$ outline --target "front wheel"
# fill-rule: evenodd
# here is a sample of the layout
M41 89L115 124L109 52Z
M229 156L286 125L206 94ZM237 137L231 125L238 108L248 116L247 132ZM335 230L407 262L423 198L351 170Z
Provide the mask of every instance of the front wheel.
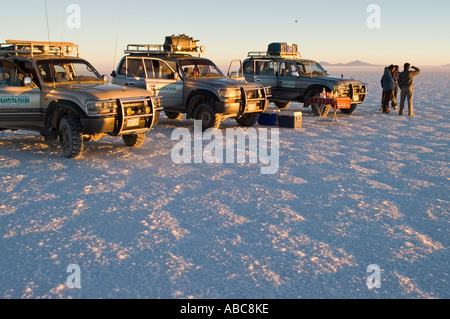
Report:
M219 114L216 113L210 105L206 103L201 103L203 104L198 105L195 111L194 118L197 120L201 120L202 122L202 130L204 131L208 129L209 128L217 128L219 127L221 122L221 118Z
M83 148L83 143L82 128L79 119L69 115L65 115L61 120L59 126L59 134L62 151L64 156L68 158L77 158L81 155Z
M145 134L131 134L129 135L123 135L122 138L126 146L133 147L139 147L144 143L145 139Z
M325 117L328 115L331 108L331 106L329 105L321 105L313 103L312 105L311 103L311 108L315 116L320 116Z
M357 106L357 104L351 104L350 108L346 109L340 109L341 112L345 114L352 114L355 110Z
M236 117L236 122L241 126L249 127L253 126L257 123L260 116L260 113L246 113L239 117Z

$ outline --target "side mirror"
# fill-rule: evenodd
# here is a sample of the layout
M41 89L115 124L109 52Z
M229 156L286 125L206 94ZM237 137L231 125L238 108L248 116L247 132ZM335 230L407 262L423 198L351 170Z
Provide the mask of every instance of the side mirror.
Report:
M109 77L107 75L103 75L102 78L104 82L108 83L109 81Z
M23 85L26 86L31 86L32 82L32 81L31 77L25 77L23 81Z
M116 77L117 75L115 70L113 70L111 74L112 77Z
M300 75L297 71L293 71L292 74L293 77L300 77Z

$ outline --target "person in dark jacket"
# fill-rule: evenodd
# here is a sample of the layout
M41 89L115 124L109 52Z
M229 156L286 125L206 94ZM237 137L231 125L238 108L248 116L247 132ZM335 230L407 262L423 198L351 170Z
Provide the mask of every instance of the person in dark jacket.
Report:
M383 92L382 111L384 113L390 113L389 108L389 104L391 101L393 97L395 86L394 84L393 73L395 67L394 65L390 65L385 71L381 81L382 81Z
M408 106L409 116L414 116L413 103L413 92L414 94L413 85L413 78L421 72L418 68L413 66L411 67L409 63L405 63L404 67L404 71L399 74L399 85L401 92L401 98L399 111L399 115L403 115L405 100L406 98L408 101ZM414 69L414 71L410 71L410 68Z

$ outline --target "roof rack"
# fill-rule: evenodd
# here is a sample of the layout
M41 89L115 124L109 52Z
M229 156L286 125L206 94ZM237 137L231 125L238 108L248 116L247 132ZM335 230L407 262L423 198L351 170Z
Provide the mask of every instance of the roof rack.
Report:
M79 46L69 42L53 42L31 41L7 40L6 43L0 43L0 54L5 53L9 55L13 55L17 56L21 55L23 56L46 55L69 56L74 56L79 57Z
M157 44L127 44L127 48L124 52L127 54L169 54L167 55L174 54L181 54L185 55L192 54L205 54L205 46L200 47L196 47L191 50L174 50L173 46L170 45L170 50L166 50L168 46Z
M301 58L301 54L299 52L291 53L281 53L278 55L271 55L266 52L268 51L251 51L249 52L248 53L248 57L253 58L294 58L299 59Z

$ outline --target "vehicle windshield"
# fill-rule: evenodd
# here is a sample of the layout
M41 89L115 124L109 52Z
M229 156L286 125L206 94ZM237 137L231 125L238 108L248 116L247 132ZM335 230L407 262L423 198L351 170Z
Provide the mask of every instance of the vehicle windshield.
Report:
M184 74L186 78L223 78L224 76L222 72L209 60L205 59L190 59L186 60L181 60L180 63Z
M324 68L318 63L314 61L304 61L300 62L297 62L297 65L300 71L305 75L328 75L328 74Z
M89 83L103 81L102 77L99 74L88 62L81 60L45 60L37 62L38 71L44 83L49 84L60 84Z

